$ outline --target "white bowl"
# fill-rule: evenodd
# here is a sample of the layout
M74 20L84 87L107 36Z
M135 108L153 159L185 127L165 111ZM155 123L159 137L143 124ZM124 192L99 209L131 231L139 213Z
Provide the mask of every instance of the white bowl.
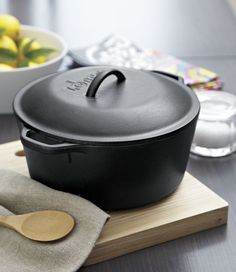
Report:
M13 112L12 107L12 103L15 96L18 91L28 83L34 80L52 73L55 73L58 69L63 59L67 53L68 49L66 44L62 38L56 34L47 30L32 26L28 26L22 25L21 32L21 37L29 37L34 38L40 42L44 47L48 47L56 49L55 53L51 54L50 60L42 64L35 67L30 67L18 68L13 70L7 71L0 71L0 114L8 114Z

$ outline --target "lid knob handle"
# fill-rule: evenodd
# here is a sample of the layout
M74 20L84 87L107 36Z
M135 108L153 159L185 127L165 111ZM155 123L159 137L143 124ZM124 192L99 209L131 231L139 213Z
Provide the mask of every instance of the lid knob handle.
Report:
M126 79L124 75L121 71L114 69L112 70L106 71L98 73L97 75L91 83L87 91L86 96L92 98L94 98L97 92L99 87L104 80L105 79L109 76L111 75L115 75L117 78L117 82L120 83L124 81Z

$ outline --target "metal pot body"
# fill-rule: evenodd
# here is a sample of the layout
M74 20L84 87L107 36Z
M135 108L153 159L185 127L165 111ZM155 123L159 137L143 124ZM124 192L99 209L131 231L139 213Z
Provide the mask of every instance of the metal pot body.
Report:
M37 147L37 139L33 139L34 145L28 136L21 139L24 146L29 172L32 178L45 184L50 187L60 190L77 194L91 201L103 209L108 210L115 210L133 208L155 202L175 191L182 179L185 172L189 156L192 139L194 134L197 117L197 115L191 122L180 130L167 137L159 137L151 139L147 141L139 141L134 144L114 146L113 145L97 146L92 144L68 146L66 145L60 149L54 148L54 150L59 150L59 152L51 152L50 147L44 148ZM19 121L20 130L24 125Z

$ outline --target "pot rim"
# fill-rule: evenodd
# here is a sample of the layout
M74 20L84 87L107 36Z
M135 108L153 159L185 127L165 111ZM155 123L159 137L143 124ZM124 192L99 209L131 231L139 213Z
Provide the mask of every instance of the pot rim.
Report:
M46 132L37 131L33 128L27 126L27 123L25 128L32 131L40 133L42 136L49 137L57 142L63 144L68 144L67 147L60 150L56 150L52 145L44 148L39 140L36 144L33 144L29 141L25 139L21 136L21 140L23 145L30 148L40 151L43 151L47 153L55 153L80 152L84 153L84 148L95 147L123 148L121 147L126 148L132 146L138 146L142 145L151 144L158 141L164 141L180 133L189 127L195 125L199 114L199 112L188 124L183 127L168 134L151 138L133 141L121 142L123 141L117 142L102 142L80 141L68 141L67 139L63 140L53 135L45 133ZM19 119L20 122L25 126L24 122Z

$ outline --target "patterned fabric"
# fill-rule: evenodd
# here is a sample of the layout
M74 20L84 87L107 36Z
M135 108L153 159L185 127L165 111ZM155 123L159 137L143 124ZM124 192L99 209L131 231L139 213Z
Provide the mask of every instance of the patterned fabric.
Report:
M183 78L185 83L195 88L214 90L222 89L222 82L217 74L204 68L193 65L169 55L159 52L154 49L142 49L127 39L123 37L115 35L111 35L101 42L89 47L85 49L85 54L88 62L94 65L112 65L138 69L158 70L174 74Z

